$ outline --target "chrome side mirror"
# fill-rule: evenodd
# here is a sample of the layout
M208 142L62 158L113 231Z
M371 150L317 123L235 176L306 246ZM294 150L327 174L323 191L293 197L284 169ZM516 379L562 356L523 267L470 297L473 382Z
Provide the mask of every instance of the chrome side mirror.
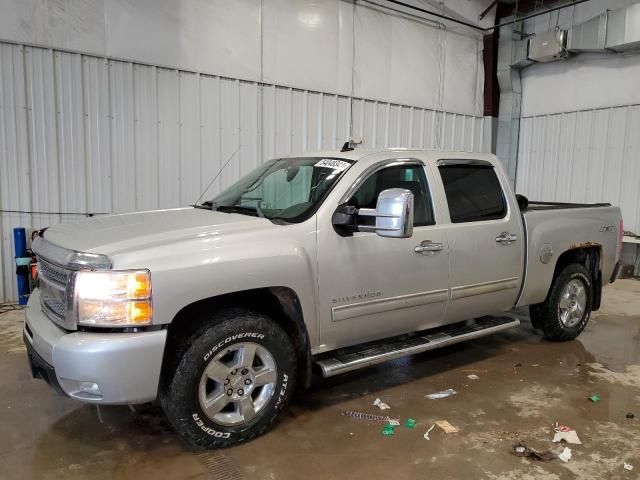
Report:
M375 227L362 225L358 225L358 231L373 231L378 235L383 237L402 238L412 237L413 229L414 197L412 192L408 190L397 188L392 188L383 191L379 194L376 205L376 209L361 209L356 213L360 216L366 216L375 217Z

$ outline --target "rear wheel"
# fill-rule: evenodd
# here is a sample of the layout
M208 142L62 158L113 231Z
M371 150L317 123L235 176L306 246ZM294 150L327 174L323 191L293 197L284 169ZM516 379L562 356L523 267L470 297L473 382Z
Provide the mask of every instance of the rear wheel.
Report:
M296 357L288 335L274 321L263 315L239 309L230 309L218 313L192 337L187 340L174 373L165 386L161 395L161 403L167 417L175 429L191 443L207 448L225 447L249 440L265 432L275 424L280 417L292 394L296 378Z
M555 341L565 341L574 339L583 331L590 317L593 301L593 285L591 277L585 267L580 264L572 264L565 267L554 280L550 291L544 303L530 306L530 314L533 326L543 331L545 338Z

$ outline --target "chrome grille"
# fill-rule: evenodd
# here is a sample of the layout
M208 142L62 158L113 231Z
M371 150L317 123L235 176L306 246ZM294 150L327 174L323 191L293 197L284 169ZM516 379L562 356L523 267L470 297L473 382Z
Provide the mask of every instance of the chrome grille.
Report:
M61 286L66 287L69 272L59 267L57 267L39 258L38 260L39 272L39 276L44 276L54 282Z
M65 328L69 328L67 321L67 284L71 271L48 262L38 256L38 276L41 306L44 313L55 323Z
M52 297L45 295L41 295L41 302L46 312L47 310L61 319L64 319L66 312L66 307L64 303L58 301Z

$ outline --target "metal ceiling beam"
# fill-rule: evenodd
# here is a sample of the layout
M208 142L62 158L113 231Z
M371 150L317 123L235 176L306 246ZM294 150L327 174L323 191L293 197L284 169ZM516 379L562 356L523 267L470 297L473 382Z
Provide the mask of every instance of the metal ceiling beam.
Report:
M461 20L436 12L430 11L426 9L397 0L383 0L387 3L393 4L431 16L455 23L466 26L475 30L483 32L490 32L498 28L520 22L542 15L561 9L587 2L592 0L575 0L568 3L549 8L538 12L536 12L486 28L481 27L472 23Z

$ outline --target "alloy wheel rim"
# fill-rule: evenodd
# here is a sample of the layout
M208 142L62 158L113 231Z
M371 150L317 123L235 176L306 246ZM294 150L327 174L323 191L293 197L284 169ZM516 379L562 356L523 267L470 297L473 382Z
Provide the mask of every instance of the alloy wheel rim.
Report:
M218 353L206 366L200 380L198 392L199 403L202 410L209 419L218 425L227 426L239 425L251 421L264 409L274 395L277 379L277 371L275 359L271 353L263 346L252 342L241 342L233 345Z
M561 294L558 306L560 320L564 327L571 328L580 322L585 312L587 300L586 288L584 284L581 280L574 278L567 283Z

